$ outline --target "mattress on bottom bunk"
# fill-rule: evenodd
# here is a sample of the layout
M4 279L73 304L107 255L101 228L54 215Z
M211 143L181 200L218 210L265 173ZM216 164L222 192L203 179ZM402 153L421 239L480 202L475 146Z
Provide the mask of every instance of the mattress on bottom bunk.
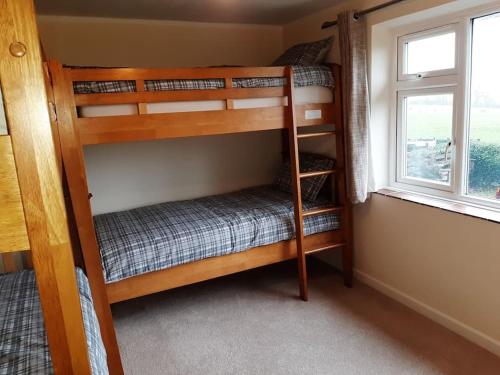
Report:
M294 221L293 206L290 195L271 186L262 186L231 193L184 201L170 202L119 212L97 215L94 220L106 282L115 282L126 278L183 264L211 257L225 255L242 251L252 248L292 239L294 234ZM339 228L339 217L330 213L304 218L304 234L309 235ZM325 205L325 201L318 200L314 202L303 201L304 208L308 209Z
M4 274L0 275L0 374L53 374L53 370L36 281L34 272L30 270L24 270L19 272ZM77 269L77 278L90 361L92 371L94 375L108 374L106 352L101 338L98 321L93 306L89 284L81 269Z

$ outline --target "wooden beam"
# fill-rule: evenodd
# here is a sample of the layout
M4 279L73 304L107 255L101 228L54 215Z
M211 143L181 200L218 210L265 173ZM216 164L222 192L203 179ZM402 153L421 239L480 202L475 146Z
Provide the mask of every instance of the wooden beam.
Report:
M297 256L295 239L258 247L241 252L223 256L213 257L202 260L181 265L159 271L147 273L129 278L120 281L107 284L107 291L110 304L158 292L215 278L295 258ZM305 246L312 249L322 247L332 243L343 243L342 231L329 231L305 237Z
M81 145L113 143L163 139L209 135L281 129L285 128L285 115L286 107L276 107L224 110L172 113L78 118L74 117L78 129ZM333 119L332 103L318 104L296 105L296 112L298 127L331 123ZM320 110L323 117L316 119L305 119L305 110Z
M191 101L239 99L282 97L285 95L284 88L280 87L270 88L237 88L217 89L195 90L157 91L140 91L138 86L138 92L108 93L80 94L75 94L75 102L77 106L94 105L121 104L151 103L168 102Z
M300 167L298 141L297 134L297 120L296 109L294 105L294 79L292 67L287 67L287 73L288 81L286 86L289 105L287 107L286 125L288 129L289 142L290 164L292 181L292 186L294 209L295 235L296 249L298 266L299 286L300 296L304 301L308 300L307 270L305 255L305 243L303 220L303 211L301 187L300 174Z
M86 69L72 68L68 69L70 81L103 81L130 80L134 81L138 79L145 80L166 80L173 79L177 80L196 79L214 79L237 78L281 77L285 77L285 67L215 67L213 68L168 68L164 69L160 68L155 69L145 68L108 68Z
M176 113L150 114L139 116L134 115L124 116L111 116L95 118L80 118L76 120L82 144L96 144L146 140L163 139L194 136L224 134L253 131L271 130L283 124L284 112L284 107L272 107L268 108L210 111Z
M56 374L91 374L86 340L74 266L70 245L60 178L58 171L49 117L39 41L36 27L35 12L32 0L0 0L0 74L6 112L11 138L30 245L53 365Z
M61 65L54 61L49 61L49 69L54 87L54 97L58 113L58 122L64 168L67 178L71 200L84 260L97 316L99 321L102 337L107 353L108 367L111 374L122 374L123 371L109 304L107 297L97 241L95 234L88 190L82 146L79 139L78 131L75 125L76 117L76 111L71 84L67 76L68 72L63 70Z
M13 252L29 249L29 243L20 191L12 148L10 136L0 136L0 197L2 207L0 211L0 253Z
M15 258L15 254L11 253L3 253L5 254L1 254L1 257L3 265L3 271L6 272L13 272L17 271L17 266Z

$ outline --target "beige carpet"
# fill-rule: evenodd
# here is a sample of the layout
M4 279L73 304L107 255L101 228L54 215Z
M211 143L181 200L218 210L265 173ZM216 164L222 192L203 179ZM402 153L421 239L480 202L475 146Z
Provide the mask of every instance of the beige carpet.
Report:
M449 331L369 288L357 283L353 289L344 289L340 276L318 263L314 264L310 273L310 302L304 303L296 298L295 263L287 263L268 267L118 304L113 307L116 328L126 374L186 374L190 375L235 374L337 374L346 375L355 374L400 375L409 374L500 375L500 359Z

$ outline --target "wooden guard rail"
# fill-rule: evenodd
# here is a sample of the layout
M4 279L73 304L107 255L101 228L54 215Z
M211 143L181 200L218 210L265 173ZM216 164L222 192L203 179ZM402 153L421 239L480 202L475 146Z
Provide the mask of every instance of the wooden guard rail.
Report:
M66 81L66 91L72 102L74 121L79 132L81 145L160 139L278 129L286 129L285 112L286 100L282 100L280 106L236 109L233 101L241 99L272 98L286 98L286 87L252 88L233 88L234 79L247 78L286 78L286 67L232 68L196 68L152 69L118 68L93 69L79 68L63 68ZM145 91L146 81L153 80L196 80L198 79L220 79L224 84L224 88L213 89L158 91ZM308 104L296 106L298 126L319 125L333 122L334 103ZM226 103L223 109L187 112L147 113L147 104L154 103L207 101L220 100ZM73 94L73 82L92 82L94 81L130 81L135 83L136 92ZM124 105L137 105L137 114L95 117L78 117L77 107L109 105ZM318 118L306 119L306 111L315 110L321 114Z

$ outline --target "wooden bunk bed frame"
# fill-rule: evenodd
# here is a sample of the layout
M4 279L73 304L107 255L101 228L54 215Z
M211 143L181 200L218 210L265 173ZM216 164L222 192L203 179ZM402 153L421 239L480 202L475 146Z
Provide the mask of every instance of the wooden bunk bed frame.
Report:
M84 261L101 327L112 327L102 333L105 345L116 345L109 305L118 302L294 258L298 259L301 298L307 300L306 254L337 248L342 249L345 286L352 286L352 251L351 208L346 195L344 132L343 128L340 65L331 65L335 81L334 100L330 103L294 105L294 89L292 67L147 69L123 68L66 68L56 61L48 61L57 115L62 156ZM89 145L162 139L282 129L288 132L288 142L292 165L296 232L296 239L255 248L238 253L206 259L105 284L92 214L82 147ZM298 163L298 143L300 139L319 136L336 136L336 169L300 174ZM335 175L337 179L337 207L330 206L310 211L302 212L300 179L321 174ZM185 80L189 79L224 79L225 88L206 90L158 91L145 91L145 80ZM225 100L225 109L212 111L147 114L147 104L152 103L203 100ZM94 94L74 94L73 82L135 81L136 92ZM303 218L327 212L340 212L340 229L308 236L303 235ZM77 107L89 105L109 105L132 104L137 106L137 114L100 117L79 117ZM239 78L259 78L277 77L286 78L285 87L258 88L233 88L233 80ZM259 108L234 109L234 100L240 99L288 97L288 105ZM334 123L336 130L299 133L297 129ZM321 116L312 118L307 114L311 109Z
M91 371L72 251L66 218L61 179L58 167L57 152L52 134L39 39L37 32L33 0L0 0L0 72L3 102L8 128L7 134L0 135L0 192L2 208L0 212L0 256L5 272L18 271L19 259L23 259L23 268L34 268L53 367L56 374L90 374ZM119 356L114 368L121 369Z

